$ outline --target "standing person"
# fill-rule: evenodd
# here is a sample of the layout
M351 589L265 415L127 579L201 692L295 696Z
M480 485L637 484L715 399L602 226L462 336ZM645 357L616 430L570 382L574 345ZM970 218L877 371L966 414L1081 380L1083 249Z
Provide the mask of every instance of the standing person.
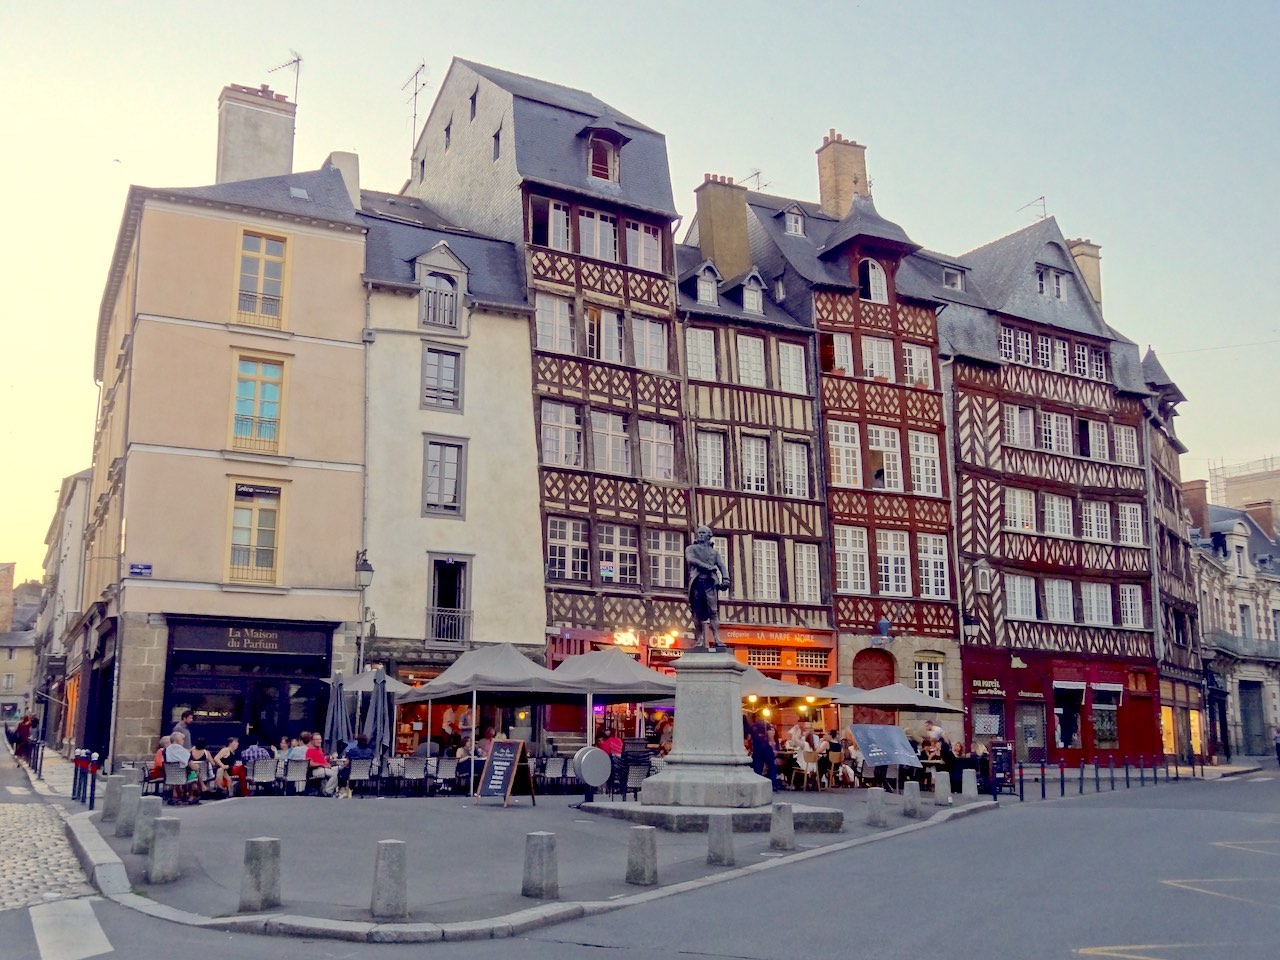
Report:
M179 722L176 724L171 732L171 738L173 733L181 733L184 745L190 745L194 742L191 730L191 725L194 721L194 712L188 708L181 713Z
M29 713L24 713L18 723L15 732L15 754L20 758L25 757L27 750L27 745L31 732L32 718Z
M445 708L442 720L441 755L443 755L448 749L454 747L454 740L456 732L456 715L453 707L450 705Z
M659 754L663 756L667 755L671 751L673 744L673 729L674 725L672 717L668 714L664 714L658 725L657 731L658 735Z
M752 768L755 773L769 778L773 791L778 791L776 759L768 724L763 719L757 719L750 725L750 732L752 763Z

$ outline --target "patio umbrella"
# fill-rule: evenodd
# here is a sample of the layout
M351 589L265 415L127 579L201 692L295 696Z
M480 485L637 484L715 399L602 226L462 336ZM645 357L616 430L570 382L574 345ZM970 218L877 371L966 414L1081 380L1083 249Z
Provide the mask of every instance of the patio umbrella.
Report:
M844 699L843 702L850 705L892 710L962 714L964 709L936 698L931 697L901 683L896 683L887 686L861 691Z
M586 695L586 712L590 740L594 702L619 703L642 702L673 697L676 685L675 679L644 666L634 658L618 650L598 650L566 658L553 672L555 676L576 685Z
M761 699L772 699L782 701L802 700L808 704L810 696L814 698L812 705L824 705L830 701L830 696L825 690L769 677L754 667L748 666L743 674L740 686L743 698L754 695Z
M378 668L374 683L369 711L366 715L362 732L366 735L370 748L374 751L375 767L380 770L383 762L392 751L392 725L388 707L385 672L384 668Z
M835 683L821 689L823 695L829 697L834 704L841 705L850 705L855 702L852 698L867 693L865 689L847 684Z
M350 719L346 709L343 676L339 671L332 680L328 706L326 712L324 728L324 741L340 753L352 736Z
M371 693L380 668L374 668L357 675L344 683L346 693ZM385 676L385 668L383 671L387 693L400 694L412 689L409 685L402 682L393 677ZM337 680L336 674L335 677L325 681L331 684Z

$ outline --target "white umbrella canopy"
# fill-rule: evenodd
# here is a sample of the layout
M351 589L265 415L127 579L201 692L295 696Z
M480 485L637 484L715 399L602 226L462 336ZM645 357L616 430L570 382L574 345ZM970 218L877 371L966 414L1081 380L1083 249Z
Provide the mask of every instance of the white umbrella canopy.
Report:
M814 705L822 705L830 702L830 697L824 690L769 677L754 667L747 666L740 683L742 697L754 695L761 699L794 700L800 699L807 701L809 697L815 697Z
M440 675L423 685L411 688L397 697L399 704L456 698L477 693L496 695L519 695L528 701L567 700L581 696L579 689L553 672L531 660L510 643L490 645L464 653Z
M844 698L841 702L848 705L893 710L960 714L964 712L963 708L929 696L900 683L896 683L886 686L862 691Z
M673 697L676 686L675 679L644 666L631 656L616 650L598 650L566 658L553 672L554 676L573 685L583 694L589 694L597 701L636 702Z

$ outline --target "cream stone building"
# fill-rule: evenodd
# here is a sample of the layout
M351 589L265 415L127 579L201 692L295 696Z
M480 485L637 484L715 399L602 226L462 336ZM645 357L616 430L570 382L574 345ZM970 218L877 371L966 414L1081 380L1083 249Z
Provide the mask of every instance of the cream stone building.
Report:
M83 650L75 727L78 743L119 758L149 753L186 708L195 711L195 733L213 742L234 734L271 738L316 726L323 718L326 677L347 658L358 609L353 560L361 544L364 440L364 229L340 169L355 159L342 156L316 172L280 174L291 169L294 105L269 90L232 86L219 99L219 169L246 179L193 189L130 188L100 310L94 372L101 391L93 453L83 610L77 625Z

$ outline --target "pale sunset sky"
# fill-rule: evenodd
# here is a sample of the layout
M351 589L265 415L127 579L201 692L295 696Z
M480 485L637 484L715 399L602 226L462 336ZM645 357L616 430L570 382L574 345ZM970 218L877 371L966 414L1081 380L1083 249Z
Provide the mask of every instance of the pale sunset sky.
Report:
M1188 398L1179 421L1185 477L1207 476L1208 467L1280 455L1276 394L1280 325L1272 293L1280 281L1280 185L1275 159L1280 153L1280 3L948 2L768 3L751 0L629 3L229 2L201 6L167 3L6 3L0 6L0 114L4 133L0 175L6 193L5 338L0 355L4 466L0 473L0 561L17 561L19 581L42 576L44 541L62 478L89 466L98 392L91 367L97 314L128 185L199 186L213 181L217 96L225 83L263 84L294 96L294 72L268 70L302 54L294 168L314 170L333 149L359 153L363 186L396 192L405 180L414 130L405 82L421 62L426 64L419 123L455 55L587 90L666 134L675 197L687 224L704 171L745 179L757 169L768 192L817 200L815 151L830 126L865 145L877 208L927 248L959 254L1033 222L1043 203L1068 237L1087 236L1102 246L1104 309L1108 322L1143 347L1151 343ZM200 517L175 517L173 522L198 536ZM222 537L222 515L209 519L211 534Z

